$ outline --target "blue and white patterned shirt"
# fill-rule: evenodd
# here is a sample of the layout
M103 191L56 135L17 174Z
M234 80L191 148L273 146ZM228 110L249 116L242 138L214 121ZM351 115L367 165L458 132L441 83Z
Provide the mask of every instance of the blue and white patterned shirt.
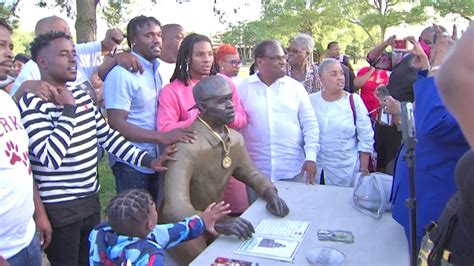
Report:
M114 232L107 222L99 225L91 232L89 237L90 245L89 260L91 266L106 265L122 265L128 261L135 265L148 265L153 266L164 265L164 254L163 250L172 248L185 241L191 240L198 237L204 232L205 228L204 222L199 216L195 215L175 224L163 224L155 225L154 229L149 234L146 239L141 239L137 237L132 237L120 235Z

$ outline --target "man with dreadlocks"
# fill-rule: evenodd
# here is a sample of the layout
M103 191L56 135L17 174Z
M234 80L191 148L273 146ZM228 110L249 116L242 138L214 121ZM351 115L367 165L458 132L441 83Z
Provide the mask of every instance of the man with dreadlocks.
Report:
M135 147L114 130L110 129L89 95L82 87L69 87L65 83L76 79L77 69L74 47L70 37L63 32L51 32L35 38L31 45L32 60L36 62L40 70L41 78L56 88L53 92L53 102L46 102L34 94L29 93L20 98L19 105L23 124L29 136L29 152L34 178L37 182L40 196L53 229L51 242L45 251L52 265L87 265L89 248L87 238L90 231L99 223L100 211L98 192L100 187L97 178L97 143L110 153L127 162L139 166L146 166L156 171L165 170L162 164L169 159L169 155L176 151L174 146L169 146L158 160ZM27 164L26 151L21 159Z
M258 193L267 203L267 209L273 214L281 217L286 216L289 212L287 205L278 195L277 191L269 178L261 174L254 166L248 155L242 135L235 130L229 128L225 125L233 123L235 115L233 100L233 93L227 80L219 75L204 78L193 87L194 98L197 104L192 108L198 108L199 114L191 126L197 133L197 140L192 144L176 144L178 149L176 162L169 162L168 167L164 180L165 196L161 210L160 221L166 223L179 221L186 217L197 214L212 202L220 201L231 176L248 185ZM249 238L254 231L252 224L241 217L225 217L217 222L215 227L217 232L226 235L234 235L240 238ZM169 251L182 264L187 264L191 261L207 247L207 243L213 239L210 235L204 235L185 243Z
M165 86L160 93L157 121L158 130L165 131L169 131L178 128L186 128L190 126L196 118L198 111L190 108L195 104L192 91L195 84L200 80L211 75L216 75L214 64L214 55L211 42L209 38L203 35L195 34L190 34L183 40L179 50L176 66L174 73L171 79L171 83ZM248 206L248 201L246 195L246 186L232 177L223 199L231 204L231 208L234 214L242 213ZM235 119L229 126L235 129L239 129L246 126L247 122L247 116L241 105L235 85L227 76L222 75L229 83L233 93L233 101L235 113Z
M159 65L158 57L161 51L161 24L155 17L137 16L130 21L127 26L127 41L132 50L131 54L139 59L144 68L143 73L132 73L133 69L128 70L116 65L108 74L104 82L104 99L110 126L121 133L125 137L130 140L138 147L155 156L159 154L158 144L171 144L177 141L183 141L188 142L193 140L194 135L191 130L181 129L165 133L157 132L156 127L157 101L162 82L158 69ZM120 192L132 188L140 188L149 191L159 203L162 193L162 181L158 173L148 167L138 167L131 164L114 156L108 156L115 177L116 191Z
M108 220L95 228L91 233L89 239L91 244L90 251L90 266L109 265L124 265L130 263L137 265L159 266L164 265L164 250L174 247L182 242L193 239L203 234L205 230L213 235L217 234L214 227L216 221L230 212L229 205L223 202L210 204L202 213L186 218L182 221L174 224L156 224L158 216L156 206L150 194L146 190L132 189L120 193L111 200L106 210Z

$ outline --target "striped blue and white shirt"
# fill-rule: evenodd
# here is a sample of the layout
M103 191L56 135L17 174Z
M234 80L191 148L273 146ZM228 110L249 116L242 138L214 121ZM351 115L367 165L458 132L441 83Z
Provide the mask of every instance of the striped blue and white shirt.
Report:
M70 87L76 103L76 107L70 106L61 107L50 102L45 102L35 95L28 93L20 100L19 105L23 124L29 136L29 150L33 173L38 186L41 198L44 203L57 203L91 196L97 193L99 189L96 170L97 162L97 144L101 145L108 152L129 163L139 166L150 166L152 158L131 144L116 131L110 128L86 91L78 87Z

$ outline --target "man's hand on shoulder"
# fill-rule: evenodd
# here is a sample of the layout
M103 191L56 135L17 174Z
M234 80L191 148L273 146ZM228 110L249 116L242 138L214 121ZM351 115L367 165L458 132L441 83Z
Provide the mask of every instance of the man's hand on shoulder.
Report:
M239 218L228 219L222 220L215 223L215 229L217 233L227 235L234 235L238 237L240 239L246 239L250 238L255 231L252 224L248 221L242 218L238 217Z
M277 216L283 217L289 214L289 209L287 205L284 200L279 197L276 188L272 187L274 188L269 188L264 191L263 195L263 199L267 202L266 207L268 211Z
M67 105L75 106L76 105L75 100L73 96L71 91L65 87L63 88L59 88L55 90L52 91L53 97L53 102L57 103L56 104L64 106Z
M24 82L23 82L15 94L15 99L19 100L20 99L22 98L25 93L32 93L39 97L40 98L45 102L54 102L54 92L58 92L57 91L56 87L45 81L39 80L28 80Z
M116 55L117 59L117 65L119 65L129 71L133 73L139 72L141 73L145 72L142 64L139 59L135 56L128 52L124 52Z
M176 158L172 156L177 152L177 149L175 145L168 145L158 158L154 159L151 163L151 168L156 171L165 171L168 169L165 165L167 161L174 161L177 159Z
M175 129L168 132L163 132L159 133L160 135L158 142L162 144L169 145L177 142L192 143L196 140L196 131L192 130L193 129L181 128L177 128L179 129Z

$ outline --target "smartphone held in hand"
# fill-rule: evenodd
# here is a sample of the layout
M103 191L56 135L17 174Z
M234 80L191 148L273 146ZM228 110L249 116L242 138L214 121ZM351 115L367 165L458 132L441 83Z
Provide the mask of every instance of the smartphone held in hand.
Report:
M381 99L385 98L386 97L390 96L390 94L386 86L382 85L380 85L376 88L375 92L376 96Z
M378 119L378 123L382 125L392 125L392 114L388 113L386 113L383 109L379 112Z
M394 51L403 51L407 49L407 41L404 39L395 39L393 42L393 47L392 47Z

